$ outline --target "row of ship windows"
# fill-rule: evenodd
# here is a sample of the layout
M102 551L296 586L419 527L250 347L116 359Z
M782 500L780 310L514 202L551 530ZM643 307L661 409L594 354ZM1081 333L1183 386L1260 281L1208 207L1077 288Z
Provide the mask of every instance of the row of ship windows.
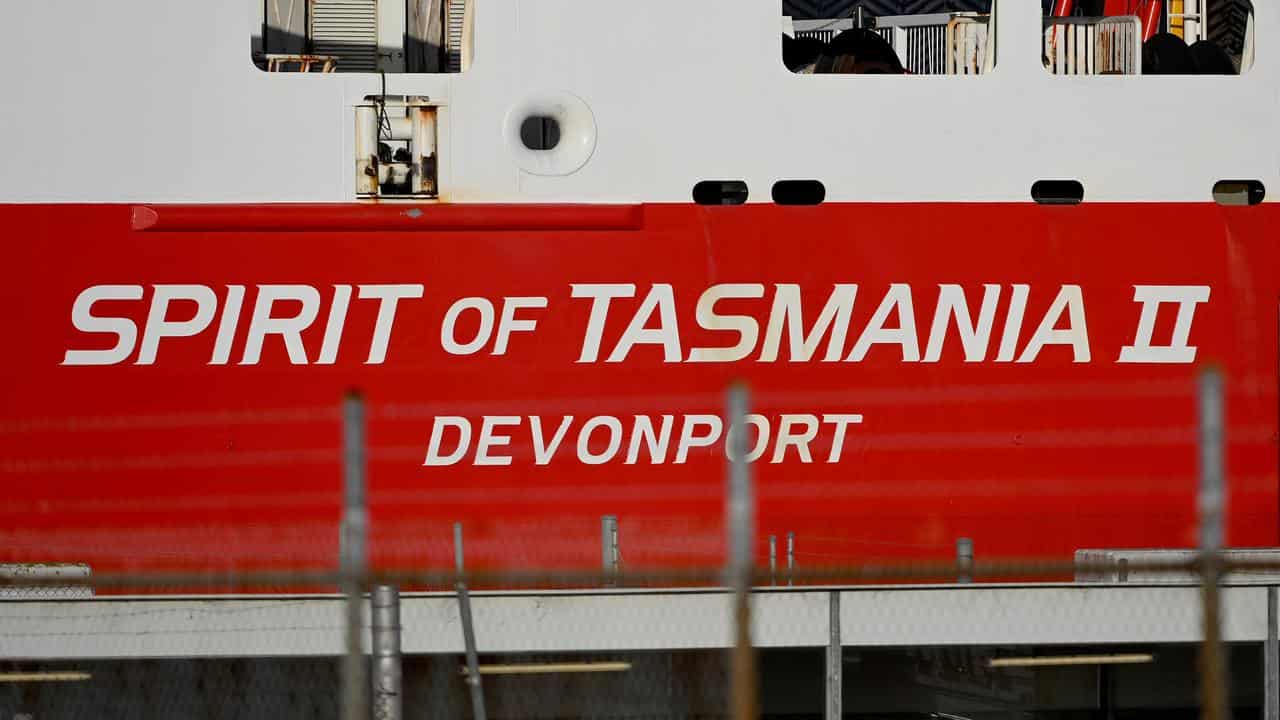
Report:
M701 205L742 205L749 199L749 188L744 181L709 180L696 183L692 193L694 202ZM825 186L818 180L782 180L774 183L771 192L773 202L779 205L798 206L820 205L826 198ZM1257 180L1221 180L1213 186L1212 195L1217 204L1231 206L1248 206L1260 204L1265 198L1265 186ZM1076 205L1084 202L1085 194L1083 183L1073 180L1041 180L1032 185L1030 196L1037 203L1047 205Z
M997 51L993 20L999 16L992 0L781 0L781 53L783 65L797 74L983 75L996 67ZM1239 75L1251 68L1254 56L1254 20L1251 0L1042 0L1042 63L1054 75ZM473 0L314 0L285 4L264 0L253 26L250 49L256 66L270 72L330 73L334 72L441 73L466 71L471 57Z
M1042 0L1042 61L1046 70L1053 75L1240 75L1253 64L1253 12L1249 0ZM992 22L992 0L901 0L817 1L783 0L782 57L787 69L800 74L982 75L995 68L997 51ZM917 10L906 14L907 5Z

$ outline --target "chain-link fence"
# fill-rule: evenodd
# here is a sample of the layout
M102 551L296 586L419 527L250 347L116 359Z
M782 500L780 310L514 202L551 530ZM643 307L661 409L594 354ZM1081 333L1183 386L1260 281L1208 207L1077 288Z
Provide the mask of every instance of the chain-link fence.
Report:
M307 533L280 535L299 541L256 566L163 567L157 552L136 567L18 562L0 567L0 720L87 717L122 718L582 718L799 717L957 720L1187 717L1280 719L1280 649L1277 628L1280 551L1224 549L1226 481L1222 382L1210 372L1199 387L1199 489L1194 496L1196 549L1132 550L1081 547L1071 559L984 558L981 544L965 536L927 548L822 529L804 527L767 533L745 433L728 434L718 518L704 522L611 514L547 531L549 548L511 547L508 557L573 558L586 562L493 566L496 533L486 526L478 553L468 539L476 521L427 523L408 551L378 533L378 494L366 487L366 471L386 449L366 441L366 407L355 395L326 421L342 420L342 489L341 542L306 549ZM730 391L726 425L746 427L749 397L741 388ZM556 545L570 536L583 546L569 552ZM84 547L86 555L108 556L111 548ZM328 552L330 563L298 561ZM430 556L431 563L394 562ZM82 530L79 539L108 537Z

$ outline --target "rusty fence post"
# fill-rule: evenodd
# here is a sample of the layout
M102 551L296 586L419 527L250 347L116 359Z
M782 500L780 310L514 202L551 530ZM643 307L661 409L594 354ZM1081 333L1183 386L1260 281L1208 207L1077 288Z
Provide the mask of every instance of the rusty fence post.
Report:
M1200 560L1203 619L1203 642L1200 654L1200 684L1201 716L1203 720L1229 720L1228 673L1221 635L1221 606L1220 587L1225 506L1224 417L1224 395L1222 374L1216 370L1207 370L1199 378L1199 430L1200 486L1198 502L1200 530Z
M457 522L454 526L455 562L457 575L456 586L467 668L465 678L472 704L472 720L487 720L483 694L482 680L479 669L477 644L475 639L474 624L469 592L465 580L465 573L463 543L463 523Z
M746 442L748 403L748 392L744 385L735 385L729 389L727 401L728 409L726 424L738 431L726 434L729 458L726 511L729 550L728 579L733 591L735 630L734 649L731 656L730 689L733 720L754 720L758 715L758 682L751 636L751 613L750 600L753 570L754 500L750 467L747 461Z
M378 585L373 588L370 594L371 633L373 658L373 720L401 720L403 713L403 680L401 647L400 594L397 585Z
M367 538L368 520L366 504L366 458L365 407L363 399L358 393L349 393L343 402L344 508L341 539L341 572L346 603L346 650L342 667L342 720L367 720L369 716L368 690L369 684L363 645L363 589L367 566Z

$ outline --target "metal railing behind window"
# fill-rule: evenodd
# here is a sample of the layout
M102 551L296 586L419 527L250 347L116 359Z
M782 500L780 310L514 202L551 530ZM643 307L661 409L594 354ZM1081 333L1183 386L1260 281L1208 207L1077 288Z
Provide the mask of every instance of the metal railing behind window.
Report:
M1134 16L1116 17L1044 17L1043 61L1050 73L1056 75L1141 75L1142 55L1142 31L1140 18Z
M794 29L794 38L815 38L823 42L829 42L839 33L853 28L857 24L853 18L842 18L840 19L801 20L794 20L792 24Z
M958 12L892 16L875 18L874 30L891 45L907 73L923 75L975 75L990 71L994 64L994 38L989 32L989 15ZM797 20L792 22L795 38L809 37L829 43L836 35L857 26L853 18Z
M987 52L991 50L987 30L989 16L975 13L933 13L925 14L879 17L876 21L876 31L892 45L908 73L932 75L953 74L980 74L988 67Z
M961 16L953 18L946 26L946 75L974 75L986 73L993 69L995 61L994 43L989 32L988 17Z

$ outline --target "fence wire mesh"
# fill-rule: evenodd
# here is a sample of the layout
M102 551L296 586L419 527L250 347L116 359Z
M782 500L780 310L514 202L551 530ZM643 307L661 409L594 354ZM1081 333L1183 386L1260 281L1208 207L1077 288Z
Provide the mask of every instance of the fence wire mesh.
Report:
M440 518L409 526L379 526L379 507L413 500L405 489L365 487L365 473L394 452L366 440L365 424L386 415L350 397L341 412L215 418L223 422L303 422L342 427L329 450L285 451L247 463L326 464L343 483L321 499L302 494L224 500L237 514L256 502L264 514L235 525L235 559L208 563L215 541L228 538L221 490L176 495L159 503L205 503L212 511L207 528L165 527L147 510L115 496L83 512L139 512L136 537L82 523L45 522L26 545L10 546L0 570L0 720L88 717L332 718L826 718L963 720L1185 717L1280 719L1277 621L1280 551L1224 549L1223 407L1220 380L1209 373L1200 388L1200 488L1185 498L1199 508L1185 532L1198 540L1196 549L1117 550L1081 548L1069 559L984 557L982 543L963 537L934 542L772 524L747 462L726 462L714 496L720 510L691 517L567 512L564 524L543 519L509 531L519 515L461 522ZM202 467L210 458L166 457L133 462L139 472ZM731 437L727 457L746 459L746 433ZM749 414L744 390L728 402L730 419ZM571 506L572 487L553 490L551 501ZM299 511L297 517L274 523L283 505ZM20 562L36 554L69 562ZM134 418L158 428L173 419ZM305 516L308 501L325 510Z
M795 570L783 583L757 568L749 596L753 682L744 690L733 681L737 639L734 596L721 569L631 575L624 572L520 573L375 572L361 579L359 659L368 689L356 716L534 718L735 717L735 692L751 692L748 712L761 717L1262 717L1274 679L1276 581L1280 563L1236 558L1224 558L1225 583L1203 592L1194 577L1205 568L1200 558L1149 563L1117 563L949 563L846 566ZM4 659L0 666L0 717L351 717L344 709L346 601L335 589L352 579L338 573L138 574L8 581L12 597L0 606ZM1219 644L1206 645L1204 599L1213 595L1221 611ZM471 623L477 675L468 670L465 619ZM454 588L388 593L383 588L444 587ZM394 596L395 617L379 611ZM1223 715L1212 715L1208 702L1221 702ZM53 600L50 592L76 591Z

